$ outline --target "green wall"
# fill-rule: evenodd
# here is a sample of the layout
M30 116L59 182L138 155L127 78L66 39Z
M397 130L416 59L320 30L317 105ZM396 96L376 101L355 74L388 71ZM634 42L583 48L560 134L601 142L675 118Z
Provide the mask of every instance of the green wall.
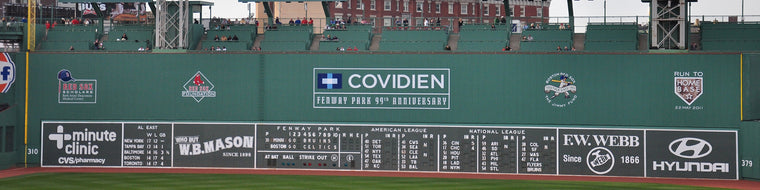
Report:
M760 140L756 137L760 136L760 122L756 121L752 121L750 122L742 122L740 129L739 136L739 159L740 157L739 164L741 171L740 176L747 178L756 179L760 179Z
M10 106L7 110L0 112L0 169L4 169L17 166L23 164L24 158L24 108L24 81L25 75L24 71L25 63L25 54L9 54L15 65L16 69L16 77L15 81L7 93L0 93L0 104L7 104ZM7 138L8 133L12 133L11 138ZM13 128L12 132L9 128Z
M740 122L740 56L736 54L472 54L72 54L34 53L30 55L29 130L30 149L39 148L39 130L41 120L158 121L220 121L349 122L451 124L501 124L535 126L553 125L718 128L736 129ZM315 81L315 68L440 68L449 69L450 105L450 109L347 109L313 108ZM75 79L97 79L97 104L58 104L58 72L62 69L70 70ZM548 78L557 73L567 73L575 80L577 100L564 107L555 107L546 101L544 87ZM674 93L674 72L703 72L704 91L690 106ZM207 97L197 103L193 98L180 96L184 86L200 70L214 85L215 97ZM353 71L345 69L344 80ZM39 163L38 158L31 158L30 163ZM677 107L698 108L685 110Z
M743 104L743 120L747 121L750 120L756 120L760 119L760 99L754 97L760 96L760 89L758 80L760 80L760 54L743 54L742 57L742 70L743 76L742 80L743 84L743 95L744 99Z

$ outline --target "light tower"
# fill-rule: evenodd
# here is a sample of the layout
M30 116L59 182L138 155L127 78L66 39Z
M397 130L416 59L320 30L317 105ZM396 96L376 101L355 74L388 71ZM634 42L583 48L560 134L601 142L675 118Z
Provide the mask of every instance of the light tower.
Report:
M697 2L697 0L641 0L644 2L650 3L650 35L651 43L649 47L659 49L687 49L689 24L687 3L693 2Z

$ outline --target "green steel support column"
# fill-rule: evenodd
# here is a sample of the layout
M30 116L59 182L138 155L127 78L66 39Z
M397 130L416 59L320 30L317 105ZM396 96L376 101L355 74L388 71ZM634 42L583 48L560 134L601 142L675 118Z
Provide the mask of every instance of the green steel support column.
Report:
M330 19L329 4L330 3L326 1L322 1L321 3L325 13L325 22L328 23L329 23ZM365 16L367 15L362 15Z
M106 16L104 12L101 11L98 7L99 7L97 3L91 3L91 5L96 13L97 17L99 21L98 26L97 24L99 31L98 29L98 33L103 33L104 35L104 20Z
M275 25L274 21L273 20L273 14L270 7L269 2L262 2L265 12L266 13L268 18L268 22L270 26Z
M151 9L152 10L157 10L155 4L155 2L149 2L148 4ZM152 11L151 11L155 19L156 13L158 11Z
M504 23L510 26L511 29L512 16L510 15L512 15L510 7L509 0L503 0L504 8L507 19L507 23Z
M573 31L574 31L575 23L574 25L574 20L573 3L572 5L573 0L567 0L568 7L569 21L570 27L569 29Z

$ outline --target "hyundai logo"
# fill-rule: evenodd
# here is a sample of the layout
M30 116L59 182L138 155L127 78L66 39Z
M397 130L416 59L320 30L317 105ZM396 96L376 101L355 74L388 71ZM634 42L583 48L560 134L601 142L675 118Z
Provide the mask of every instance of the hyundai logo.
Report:
M710 154L712 150L711 144L704 140L697 138L689 137L685 137L672 141L669 146L669 151L673 154L682 158L687 158L691 159L704 157Z

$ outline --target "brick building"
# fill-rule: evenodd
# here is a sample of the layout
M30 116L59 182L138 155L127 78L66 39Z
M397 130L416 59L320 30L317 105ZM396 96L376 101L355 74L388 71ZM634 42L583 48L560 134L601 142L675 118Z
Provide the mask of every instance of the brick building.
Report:
M332 18L351 19L356 22L362 18L375 18L376 25L390 26L394 24L397 19L408 19L411 25L422 25L422 18L441 18L442 25L447 25L460 17L467 23L493 23L495 18L506 16L502 0L488 0L484 1L478 0L348 0L343 2L329 2L329 11ZM513 19L525 23L540 22L543 15L544 21L548 21L551 0L509 0ZM320 3L310 2L301 3L291 2L270 3L275 17L285 18L284 23L289 18L302 18L306 17L323 18L324 14ZM260 3L257 3L257 18L263 18L267 17ZM368 19L366 21L372 22Z
M382 18L382 25L386 26L391 25L398 19L408 19L412 25L421 25L421 18L441 18L443 22L450 19L461 18L467 23L494 23L494 18L505 16L503 1L499 0L488 0L484 1L478 0L351 0L343 2L330 2L330 12L334 18L360 18L364 17L375 18ZM545 1L537 0L510 0L510 7L513 19L520 20L525 23L534 22L539 22L542 16L549 17L549 10L550 0Z

